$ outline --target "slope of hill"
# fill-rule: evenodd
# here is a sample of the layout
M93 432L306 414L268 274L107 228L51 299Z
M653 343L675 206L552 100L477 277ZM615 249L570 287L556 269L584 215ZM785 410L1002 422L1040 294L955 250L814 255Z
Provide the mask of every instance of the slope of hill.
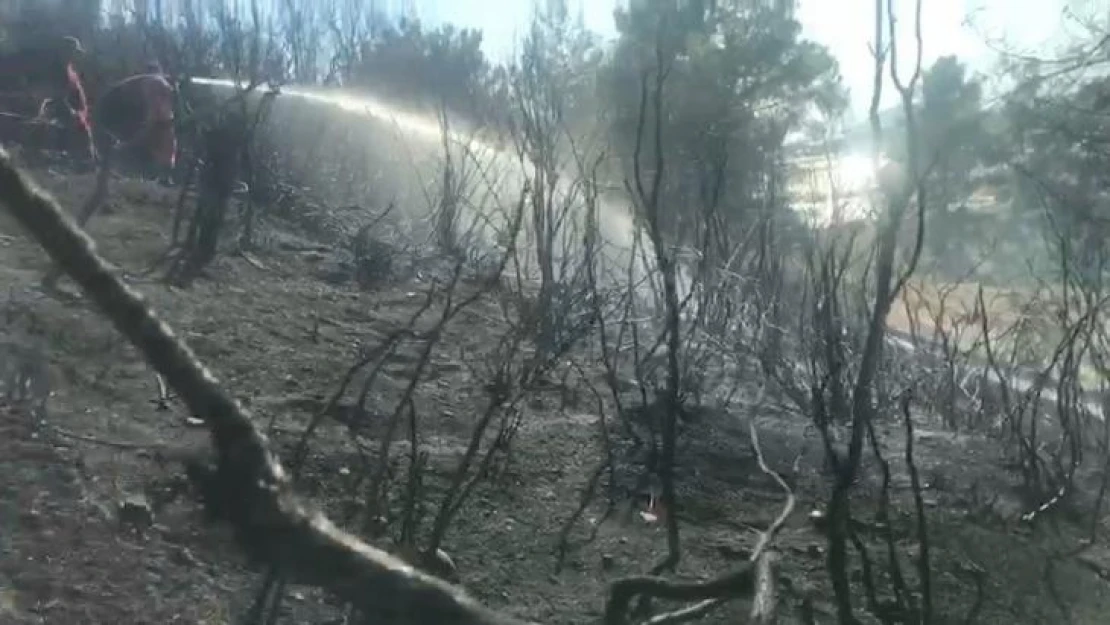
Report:
M251 601L261 576L240 558L224 528L206 524L198 504L182 489L181 455L205 449L206 440L175 401L160 410L156 376L78 294L46 294L37 286L46 258L6 217L0 220L0 274L5 357L40 351L50 367L52 392L44 415L6 404L0 415L0 509L3 555L0 563L0 621L7 623L234 623ZM104 253L170 322L254 415L286 457L313 413L320 411L358 353L402 325L422 303L426 283L413 279L368 292L321 278L330 245L273 223L269 244L251 260L227 254L188 292L168 289L145 271L163 255L175 192L137 181L121 181L113 198L115 210L90 226ZM608 581L647 570L665 550L664 531L629 509L621 475L634 471L610 414L616 478L584 511L562 569L555 568L558 538L604 452L599 436L605 421L590 387L601 385L604 371L583 365L581 380L533 396L522 409L522 430L507 465L475 492L445 542L466 587L485 604L546 623L584 623L598 620ZM1102 623L1110 608L1102 578L1073 559L1061 559L1055 569L1055 591L1042 583L1043 566L1072 527L1026 530L1010 523L1022 506L1006 495L1013 480L995 468L997 452L989 442L972 437L942 435L920 427L917 461L928 480L936 590L945 623L960 622L976 602L974 569L986 572L977 623L1062 623L1058 601L1067 605L1073 623ZM776 408L742 404L729 413L712 413L685 430L679 472L684 547L681 577L703 579L733 567L780 508L782 495L756 465L747 435L749 419L756 418L767 460L788 477L802 504L779 540L786 615L809 600L823 623L832 622L822 536L805 516L826 492L816 445L800 417ZM480 300L447 329L415 397L428 465L428 501L436 503L469 435L481 398L476 365L493 357L502 328L500 305L493 297ZM313 444L302 485L340 522L357 510L358 468L382 435L383 411L391 410L414 371L419 344L406 344L386 360L370 402L379 408L357 423L334 414ZM340 609L315 589L293 588L281 623L339 623ZM91 187L90 177L37 169L32 174L70 207ZM879 476L872 465L860 491L857 516L870 519ZM895 465L897 519L910 510L905 472ZM882 529L868 520L859 535L874 555L884 548ZM729 624L745 617L739 601L703 621ZM150 505L153 524L132 526L124 512ZM1086 556L1098 572L1110 569L1110 561L1093 551ZM886 457L899 459L904 451L892 442ZM606 494L622 503L607 516Z

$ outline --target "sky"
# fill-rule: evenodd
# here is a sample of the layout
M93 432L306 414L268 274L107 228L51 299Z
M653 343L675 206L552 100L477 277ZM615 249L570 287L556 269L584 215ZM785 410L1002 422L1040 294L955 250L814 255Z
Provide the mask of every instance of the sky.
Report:
M986 71L997 58L996 49L1011 49L1048 54L1061 39L1068 23L1064 15L1065 8L1084 14L1107 4L1104 0L923 0L922 33L924 43L923 62L927 65L939 56L955 54L969 62L975 70ZM803 35L827 46L840 63L841 74L852 95L852 111L861 115L866 109L870 96L873 67L869 47L873 34L874 0L799 0L798 18L803 27ZM508 58L528 23L532 4L526 0L406 0L413 5L422 21L433 23L446 22L483 30L486 53L496 59ZM607 37L615 36L612 13L617 0L570 0L573 11L581 10L587 27ZM914 0L894 0L895 14L904 16L899 20L900 64L909 73L914 55L913 25ZM894 103L892 89L885 88L884 104Z

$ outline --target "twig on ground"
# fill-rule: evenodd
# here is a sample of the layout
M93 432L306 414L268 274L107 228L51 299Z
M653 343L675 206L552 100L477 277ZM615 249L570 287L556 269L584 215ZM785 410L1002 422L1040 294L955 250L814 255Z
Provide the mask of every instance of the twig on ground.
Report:
M174 398L169 391L164 378L160 374L155 373L156 382L158 387L158 397L155 401L158 410L163 411L169 409L169 402Z
M120 449L155 449L166 448L167 444L154 442L146 443L123 441L117 441L76 433L57 426L51 426L51 429L57 434L62 437L98 445Z

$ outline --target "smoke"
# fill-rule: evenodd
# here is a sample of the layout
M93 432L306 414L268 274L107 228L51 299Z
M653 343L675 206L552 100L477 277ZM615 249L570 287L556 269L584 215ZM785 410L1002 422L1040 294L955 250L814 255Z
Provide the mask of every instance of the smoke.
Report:
M330 109L364 117L377 128L391 128L398 145L404 146L407 158L392 157L390 182L402 187L420 186L421 180L426 189L401 188L392 189L396 196L406 203L427 202L427 191L438 185L435 172L444 165L444 137L439 119L435 115L406 109L366 94L354 94L335 89L282 86L276 107L284 100L295 99L321 107L321 117L326 116ZM484 222L487 242L493 242L527 180L525 165L515 151L503 148L473 132L450 130L448 146L456 158L465 157L473 174L468 179L468 201L463 202L461 219L464 223ZM601 237L606 245L605 263L613 265L600 273L625 273L631 261L636 275L643 275L642 263L630 258L633 249L634 227L631 205L623 193L601 193L597 208ZM586 210L574 181L581 179L576 172L568 171L559 177L552 191L557 202L569 201L572 207L569 213L584 216ZM219 88L233 89L236 81L215 78L192 78L193 82ZM361 130L352 122L349 136L356 138Z

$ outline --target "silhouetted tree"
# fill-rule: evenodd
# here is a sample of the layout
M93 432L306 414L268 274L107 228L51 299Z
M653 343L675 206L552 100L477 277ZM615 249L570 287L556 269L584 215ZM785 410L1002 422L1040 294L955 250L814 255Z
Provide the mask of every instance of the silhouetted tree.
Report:
M752 211L769 209L768 204L775 203L784 139L814 107L840 109L846 104L835 61L824 47L802 39L791 1L769 4L724 0L713 2L674 3L661 0L642 0L615 14L620 35L602 83L614 109L614 140L631 150L630 139L636 136L638 83L648 68L664 65L674 94L663 128L668 153L668 166L674 168L664 190L665 204L678 207L703 203L713 194L725 198L724 218L734 224L754 222ZM684 220L681 210L671 209L669 229L685 240L690 220ZM650 143L645 144L644 163L652 162Z
M921 116L923 161L932 165L929 175L930 191L933 198L927 223L926 246L929 254L941 273L955 277L965 273L975 264L971 248L987 235L983 230L981 216L969 208L968 201L979 182L976 172L981 163L986 139L982 106L982 88L978 79L968 76L966 68L955 56L946 56L938 59L922 76L922 93Z

